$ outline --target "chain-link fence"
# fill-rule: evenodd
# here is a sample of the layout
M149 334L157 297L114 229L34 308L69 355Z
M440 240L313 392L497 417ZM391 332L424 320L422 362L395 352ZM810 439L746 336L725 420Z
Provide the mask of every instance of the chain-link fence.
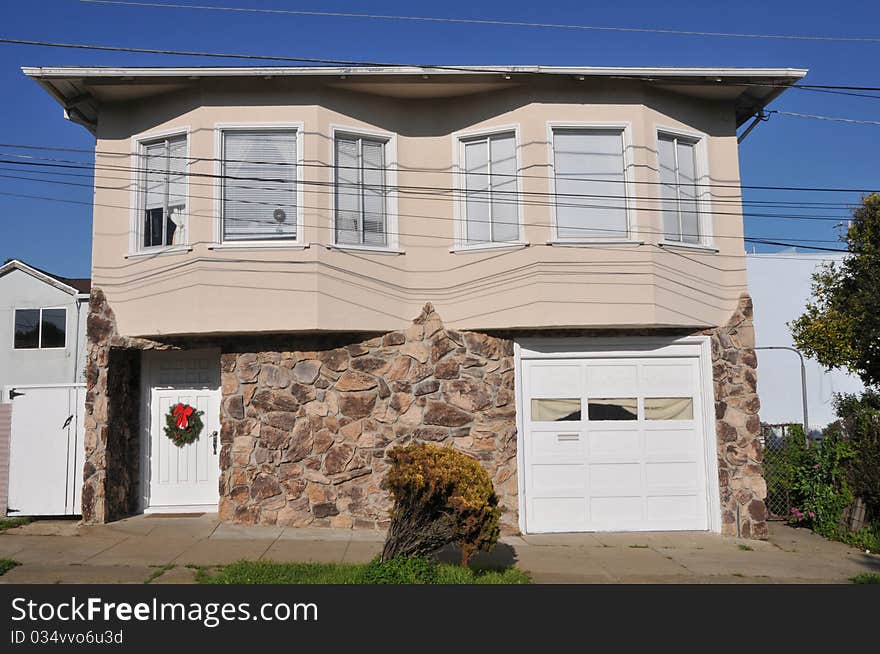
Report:
M792 506L790 491L794 473L794 451L791 439L805 439L802 425L792 424L762 424L761 437L763 452L763 472L767 487L766 505L769 519L781 520L790 517Z

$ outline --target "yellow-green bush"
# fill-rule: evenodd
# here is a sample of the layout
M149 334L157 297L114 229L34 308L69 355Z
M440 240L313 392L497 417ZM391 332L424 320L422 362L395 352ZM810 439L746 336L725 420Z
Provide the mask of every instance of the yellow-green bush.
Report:
M391 464L383 483L390 492L394 501L391 523L381 559L387 561L397 556L415 557L428 555L448 544L456 544L461 548L462 565L466 565L473 554L478 550L490 551L498 540L500 511L496 494L489 476L474 458L451 448L424 444L413 444L391 449L386 455Z

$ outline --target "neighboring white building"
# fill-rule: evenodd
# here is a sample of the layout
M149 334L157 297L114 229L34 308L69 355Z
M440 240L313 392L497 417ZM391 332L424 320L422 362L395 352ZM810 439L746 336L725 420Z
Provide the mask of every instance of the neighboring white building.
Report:
M85 330L89 296L90 280L65 278L40 270L18 260L11 260L0 266L0 386L71 383L83 382L86 343ZM0 401L9 402L8 395Z
M39 515L77 514L79 510L78 485L82 470L82 425L86 336L90 280L59 277L14 259L0 266L0 514Z
M842 260L843 255L782 252L770 254L748 254L747 259L748 288L754 303L754 327L757 347L776 346L794 347L788 324L802 314L811 295L812 274L825 262ZM773 424L793 422L800 423L803 419L800 366L797 354L786 350L758 350L758 392L761 402L760 416L763 422ZM836 419L833 403L835 393L860 393L864 388L858 377L841 370L827 370L816 361L805 358L807 385L807 402L810 427L818 430Z

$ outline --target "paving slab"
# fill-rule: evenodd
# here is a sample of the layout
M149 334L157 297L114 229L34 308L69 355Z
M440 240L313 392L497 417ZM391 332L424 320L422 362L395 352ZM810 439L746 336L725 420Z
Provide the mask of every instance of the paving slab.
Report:
M252 540L247 540L240 538L208 538L191 544L173 559L176 564L213 565L227 564L240 560L255 560L260 558L274 541L263 538Z
M150 516L155 525L148 534L152 537L196 538L198 539L210 537L217 529L219 524L216 519L194 518L185 517L173 518Z
M92 565L163 565L172 563L198 541L192 538L174 538L164 537L154 538L148 536L141 538L128 538L86 560L85 563Z
M38 564L24 564L9 571L0 578L0 583L5 584L99 584L103 583L112 584L143 584L155 570L146 565L74 565L42 562Z
M161 575L149 582L152 584L178 585L187 584L196 584L195 578L197 570L183 566L177 566L169 570L164 571Z
M305 562L338 563L343 561L350 544L350 541L332 540L328 542L284 539L279 539L272 544L263 554L261 558L268 561L287 562Z
M283 541L291 540L298 541L349 542L352 538L354 531L349 529L338 529L307 527L285 527L278 538ZM369 534L373 532L365 532Z
M10 535L0 536L0 550L3 556L11 558L23 563L29 562L33 563L44 562L56 564L81 564L124 541L126 537L121 535L100 538L27 535Z
M275 540L281 535L285 528L280 526L247 525L220 523L212 534L212 538L219 539L260 540Z
M350 541L343 557L343 562L350 563L367 563L382 553L382 543L378 542L368 542Z

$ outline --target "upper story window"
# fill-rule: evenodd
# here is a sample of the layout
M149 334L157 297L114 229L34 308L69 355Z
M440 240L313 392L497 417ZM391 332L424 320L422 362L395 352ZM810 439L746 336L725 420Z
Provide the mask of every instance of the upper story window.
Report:
M140 218L138 228L139 232L137 240L139 249L159 248L184 243L186 216L186 167L187 139L186 134L143 142L140 147Z
M464 174L464 190L462 242L467 245L515 241L520 238L519 228L516 141L514 132L463 139L461 143Z
M556 239L567 240L624 239L628 237L627 183L624 128L566 128L553 130L553 159L556 201L555 207Z
M659 133L658 138L658 153L661 187L664 237L666 240L693 244L701 243L703 236L701 228L700 195L697 188L698 170L697 147L698 141L674 135Z
M388 247L387 212L388 189L386 183L386 140L377 138L338 134L335 138L335 209L335 236L337 244L361 245L380 247Z
M223 241L266 240L297 240L297 132L293 129L236 130L222 131L222 237Z
M37 349L64 348L66 344L66 308L40 308L38 309L15 309L14 314L14 349Z

